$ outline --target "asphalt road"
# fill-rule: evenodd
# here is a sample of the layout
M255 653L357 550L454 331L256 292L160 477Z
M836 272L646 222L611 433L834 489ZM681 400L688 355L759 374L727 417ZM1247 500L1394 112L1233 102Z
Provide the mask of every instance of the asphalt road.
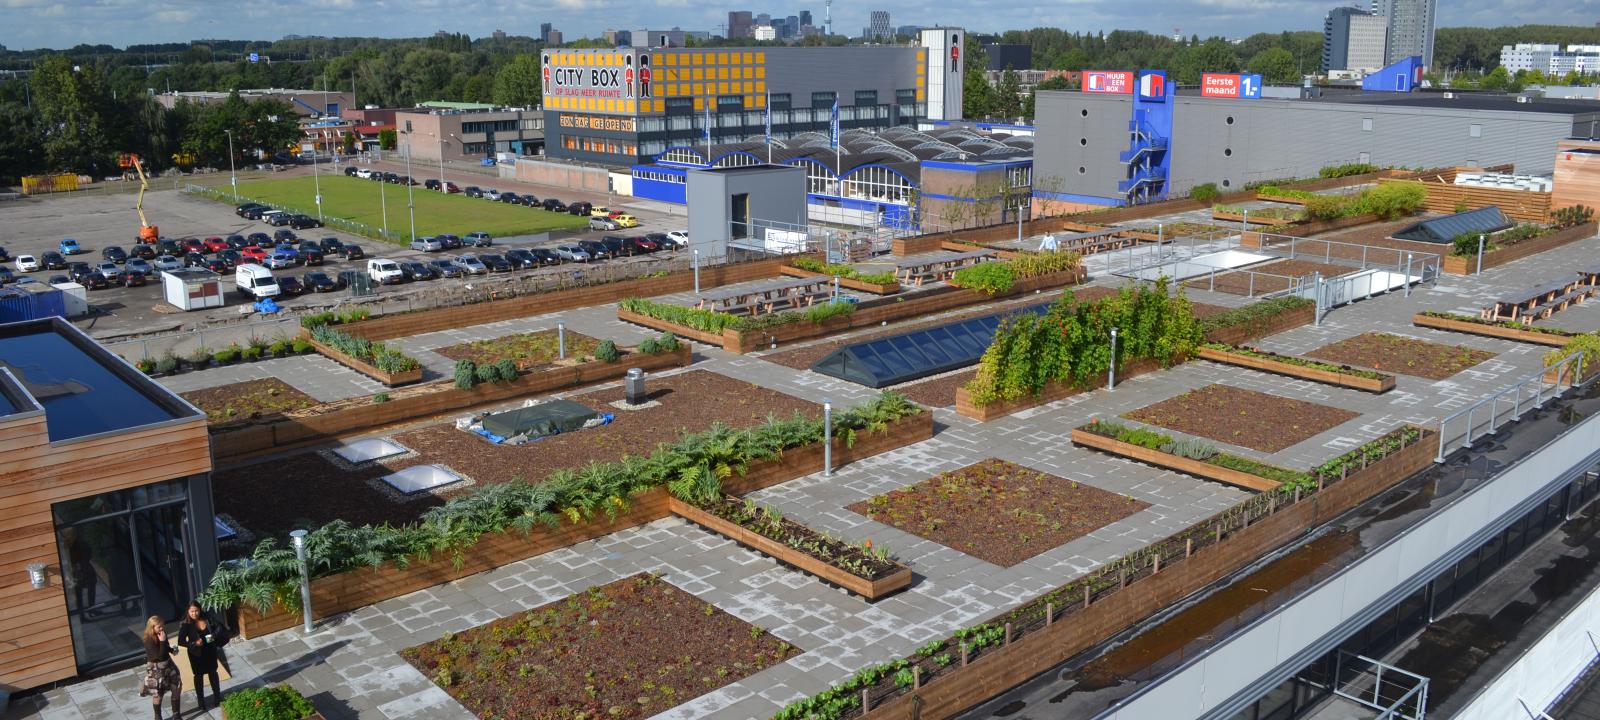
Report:
M99 265L103 248L112 245L131 247L140 227L133 193L88 192L0 202L0 245L13 257L55 250L61 238L76 238L85 252L67 259ZM89 302L96 310L94 317L76 321L98 338L190 328L240 316L238 306L252 301L233 289L232 277L225 277L227 307L183 313L162 301L158 275L143 287L89 290ZM170 189L148 191L144 201L146 217L168 238L221 236L275 231L269 224L237 217L233 206ZM345 269L365 269L366 259L379 257L399 260L430 259L468 253L470 249L423 253L327 228L296 231L301 238L332 237L362 246L368 257L350 263L331 256L319 270L335 275ZM640 219L641 227L618 232L589 231L557 234L547 240L497 239L494 247L479 252L498 252L511 247L548 246L610 234L631 235L684 229L686 218L614 202ZM470 172L454 182L539 195L539 186L504 182ZM422 283L378 287L380 295L399 295L448 283L472 283L474 279L441 279ZM285 307L329 304L348 295L342 292L280 299ZM600 263L659 263L669 258L667 252L651 256L619 258ZM570 265L502 273L498 277L569 271ZM309 166L279 173L251 173L240 177L281 177L287 174L311 174ZM229 177L224 173L204 176L206 184L227 186ZM41 271L26 273L41 282L64 271ZM301 275L306 268L274 271L276 275ZM568 192L562 199L588 199L581 193ZM16 273L14 260L4 264Z

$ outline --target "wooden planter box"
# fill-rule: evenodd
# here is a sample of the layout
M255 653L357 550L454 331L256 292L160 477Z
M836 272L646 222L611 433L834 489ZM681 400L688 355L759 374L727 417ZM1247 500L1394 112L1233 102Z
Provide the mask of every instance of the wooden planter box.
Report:
M681 338L685 338L716 346L722 345L722 335L698 330L685 326L627 311L619 308L617 312L619 320L666 332L670 332Z
M385 372L366 362L350 356L330 346L321 343L311 338L308 332L303 335L317 352L335 361L391 387L422 381L423 369L420 363L414 369L399 373L391 373Z
M1274 195L1257 191L1256 196L1256 200L1303 206L1307 204L1307 200L1302 198Z
M1417 326L1484 336L1553 347L1565 347L1570 340L1571 336L1517 329L1498 325L1436 317L1418 313L1413 318L1413 324Z
M1151 465L1250 490L1264 492L1277 488L1281 483L1250 474L1116 440L1075 428L1071 432L1071 440L1076 444L1129 458Z
M1379 373L1383 377L1376 379L1323 370L1251 355L1229 352L1201 346L1198 356L1202 359L1238 366L1374 393L1383 393L1395 388L1396 379L1394 375Z
M1274 228L1271 234L1301 238L1308 238L1320 234L1377 222L1379 218L1373 214L1362 214L1342 217L1324 221L1308 220L1301 220L1286 226L1281 225ZM1245 231L1241 236L1241 247L1263 247L1263 235L1262 231ZM1427 247L1426 252L1437 254L1438 247ZM1375 247L1385 247L1381 244L1370 242L1365 244ZM1418 248L1413 248L1422 252L1424 245L1417 242ZM1306 253L1312 256L1316 255L1315 251Z
M666 488L654 488L634 495L628 508L611 520L602 514L593 520L577 524L564 524L554 530L541 526L526 534L512 530L482 536L475 544L463 550L463 562L457 567L451 553L437 553L430 559L413 561L406 570L390 565L360 568L311 580L314 619L321 619L403 595L658 520L670 515ZM724 493L741 495L821 471L824 448L819 444L786 450L779 459L752 463L744 474L724 480ZM833 456L837 467L933 437L933 413L925 409L920 415L902 419L881 432L860 433L853 447L846 447L840 438L834 438ZM244 640L299 625L300 616L278 605L265 615L248 606L238 607L238 631Z
M681 343L677 351L655 355L630 352L614 363L592 362L524 374L509 382L483 383L466 390L455 388L452 380L439 381L424 388L434 391L401 395L385 403L373 403L364 398L336 403L337 408L316 414L290 415L263 422L216 427L211 429L211 447L215 463L219 466L268 452L277 452L288 448L328 442L342 435L367 432L380 428L474 408L522 396L538 394L614 380L622 377L632 368L651 370L687 366L692 362L692 349Z
M1298 327L1312 323L1314 319L1314 306L1309 304L1297 309L1242 324L1210 330L1206 334L1206 341L1232 345L1241 345L1260 338L1280 333Z
M1290 219L1259 216L1252 214L1247 218L1242 214L1219 212L1214 211L1211 215L1212 219L1220 221L1245 222L1252 225L1275 226L1291 225L1301 221Z
M839 282L840 287L866 292L877 295L893 295L901 290L898 282L882 284L864 282L856 279L840 277ZM832 278L832 276L791 266L784 266L780 268L780 273L785 276L812 278Z
M983 422L988 422L1024 410L1104 387L1106 378L1102 377L1087 386L1061 382L1049 384L1036 395L1011 401L1001 401L979 406L973 403L970 391L964 386L956 389L956 410L958 414ZM1117 377L1119 385L1128 379L1161 369L1160 364L1152 360L1139 360L1127 363Z
M1487 269L1495 267L1579 240L1595 236L1597 228L1597 222L1590 222L1556 231L1545 236L1528 240L1484 253L1482 268ZM1476 257L1466 257L1449 254L1450 246L1444 245L1437 251L1442 255L1441 268L1443 272L1460 275L1470 275L1476 272L1478 265Z
M913 578L910 568L902 565L895 572L876 580L867 580L825 562L676 498L672 496L668 501L671 512L705 528L838 586L842 587L869 600L876 600L909 587Z

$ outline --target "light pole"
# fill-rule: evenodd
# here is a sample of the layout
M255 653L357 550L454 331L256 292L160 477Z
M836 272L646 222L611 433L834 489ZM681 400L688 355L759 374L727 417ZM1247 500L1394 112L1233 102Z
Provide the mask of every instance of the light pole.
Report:
M235 203L238 203L237 181L234 156L233 145L231 130L224 130L228 138L229 149L230 171L231 184Z
M441 136L440 141L440 159L439 163L440 183L440 191L444 192L446 188L445 184L444 167L444 154L446 141ZM459 142L459 138L452 133L447 133L452 138L456 138Z
M1111 347L1110 360L1108 371L1108 390L1114 390L1115 386L1116 353L1117 345L1118 329L1114 327L1110 330Z
M383 224L383 231L386 236L389 230L388 229L385 186L387 183L381 181L377 184L380 188L380 202L382 210Z
M315 201L317 208L319 222L323 221L322 201L322 197L320 193L320 177L317 164L317 157L315 145L313 146L312 161L314 177L315 195Z
M290 532L292 546L295 552L300 576L300 587L303 621L303 631L309 635L314 629L313 622L309 570L305 542L308 532L302 528Z
M416 240L413 192L411 184L407 182L407 200L408 212L410 220L410 238L413 244ZM411 130L406 132L407 139L405 151L406 159L407 173L408 179L411 175L411 166L412 144L413 139Z

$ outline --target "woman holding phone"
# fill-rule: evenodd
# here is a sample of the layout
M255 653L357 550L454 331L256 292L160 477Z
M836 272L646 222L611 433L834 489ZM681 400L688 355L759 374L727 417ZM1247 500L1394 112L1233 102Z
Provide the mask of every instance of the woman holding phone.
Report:
M190 602L186 615L180 626L178 637L179 644L187 650L188 660L194 680L198 705L202 711L206 709L204 686L205 680L209 678L215 703L220 705L221 696L218 666L216 627L197 602Z
M158 616L151 616L148 620L143 636L147 662L143 672L140 688L140 697L152 697L153 714L156 720L162 720L161 705L162 695L171 693L174 719L181 717L180 703L181 677L179 670L172 660L174 648L168 644L162 619Z

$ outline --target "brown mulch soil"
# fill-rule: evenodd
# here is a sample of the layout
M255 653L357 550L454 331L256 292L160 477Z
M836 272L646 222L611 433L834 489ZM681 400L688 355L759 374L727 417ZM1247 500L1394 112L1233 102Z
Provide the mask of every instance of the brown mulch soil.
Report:
M642 718L657 714L786 660L800 652L790 644L650 574L639 574L459 633L400 651L407 661L479 717L521 718L527 720L566 720L572 718Z
M491 364L504 359L512 359L522 370L549 365L558 361L559 349L558 333L554 329L517 334L486 340L463 343L435 349L436 353L453 360L471 360L478 365ZM566 340L568 360L585 356L592 356L599 341L594 338L568 330Z
M759 356L764 360L799 370L807 370L815 362L837 349L858 343L942 325L991 314L1018 307L1052 301L1058 294L1047 293L1003 302L988 304L933 319L897 323L872 332L851 335L835 339L826 340L797 348ZM1072 289L1076 298L1087 301L1096 300L1116 292L1109 288L1094 286Z
M1305 356L1338 363L1415 376L1433 380L1443 380L1495 357L1496 353L1460 346L1445 345L1387 333L1369 332L1310 351Z
M1149 507L1147 503L993 458L848 506L854 512L1003 567L1009 567Z
M1258 275L1254 277L1253 288L1250 274L1245 272L1231 272L1218 274L1215 278L1215 291L1238 295L1247 295L1253 290L1256 295L1289 289L1288 277L1303 277L1319 271L1326 279L1355 271L1356 267L1295 259L1279 261L1249 268L1255 272L1286 277L1269 277ZM1185 282L1185 287L1197 290L1212 290L1211 277L1201 277Z
M1269 453L1284 449L1359 416L1357 412L1220 384L1213 384L1125 414L1126 418L1188 434Z
M607 462L652 451L660 443L676 440L682 433L704 430L716 422L743 428L763 423L769 415L788 416L798 410L812 417L820 416L820 407L810 402L709 371L695 370L648 380L651 399L662 403L654 408L626 411L611 407L608 403L625 398L625 390L618 385L569 397L598 411L614 413L615 419L608 425L562 434L517 447L496 445L457 429L449 422L398 433L393 439L418 453L410 457L369 464L350 472L314 453L305 453L281 460L216 471L212 477L219 512L226 512L257 535L280 535L296 527L311 527L341 518L353 524L398 524L414 520L426 509L443 503L437 495L421 494L398 503L369 485L368 481L413 465L442 464L480 484L506 482L517 477L536 481L561 468L579 468L591 462ZM445 499L472 489L465 487L439 492Z
M219 423L278 415L288 411L303 409L319 404L316 399L276 378L266 378L235 383L180 393L182 397L206 413L210 423Z

